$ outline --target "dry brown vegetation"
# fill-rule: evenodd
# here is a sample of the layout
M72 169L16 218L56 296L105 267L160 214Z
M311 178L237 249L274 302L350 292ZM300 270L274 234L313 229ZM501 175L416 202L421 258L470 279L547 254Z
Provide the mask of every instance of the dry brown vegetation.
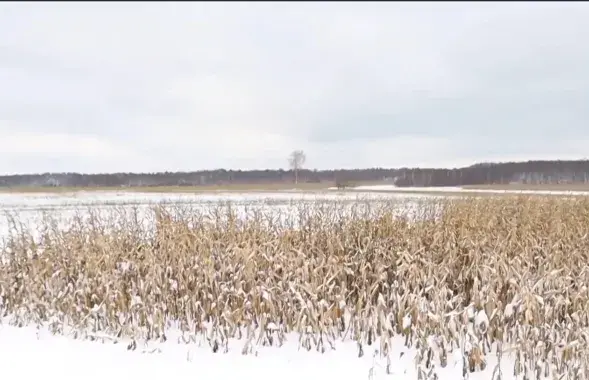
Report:
M191 214L178 209L158 207L153 210L155 229L151 230L132 216L82 219L70 229L59 229L48 219L38 243L25 232L14 232L6 244L0 270L0 291L4 316L15 324L48 323L54 332L97 340L97 336L132 339L130 350L141 340L164 340L170 328L180 328L185 343L205 338L213 351L241 350L245 355L255 350L256 345L282 345L288 333L295 333L302 348L324 352L347 338L357 341L359 356L370 346L377 346L381 355L388 356L393 337L402 337L406 344L418 350L422 378L429 377L431 366L446 366L450 352L460 346L465 360L464 374L486 367L489 355L502 356L507 349L515 356L514 373L533 380L543 377L586 379L589 338L589 200L528 197L438 200L434 205L423 205L416 221L396 217L387 204L371 208L369 221L365 210L345 214L337 204L300 207L296 227L288 221L275 220L271 210L243 220L226 208ZM242 338L239 348L230 347L229 338Z

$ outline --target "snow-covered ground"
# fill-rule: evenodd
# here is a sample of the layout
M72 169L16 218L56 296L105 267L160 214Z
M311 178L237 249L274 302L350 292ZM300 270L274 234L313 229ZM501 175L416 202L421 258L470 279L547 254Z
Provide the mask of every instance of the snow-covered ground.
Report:
M298 336L289 336L283 347L259 347L255 354L241 355L243 342L237 341L231 342L228 353L213 353L206 343L179 343L171 335L167 342L144 346L140 343L134 351L127 350L128 342L119 343L75 340L65 336L54 336L45 330L32 327L19 328L3 325L0 329L0 366L2 378L11 379L42 378L79 379L171 379L175 380L186 379L228 380L245 379L265 380L288 379L328 379L351 380L386 379L418 379L414 350L404 347L400 338L393 340L389 369L391 373L386 374L387 360L375 352L379 346L365 347L363 357L358 357L358 348L355 342L349 341L337 342L335 349L321 353L314 350L308 351L298 347ZM456 350L448 359L448 365L442 369L438 362L434 369L440 380L453 380L462 379L462 359L460 351ZM497 366L497 359L489 354L487 367L483 372L469 373L469 380L490 379ZM504 355L501 364L504 380L512 380L513 359Z
M301 201L345 201L368 200L432 198L432 195L420 194L376 194L369 191L349 193L341 192L288 192L238 193L234 192L220 193L151 193L129 192L86 192L82 191L71 193L0 193L0 209L33 209L62 208L66 206L119 205L136 205L160 203L186 204L224 202L229 201L235 204L240 204L256 202L289 203Z
M351 190L368 192L372 191L406 193L420 193L418 192L431 193L439 192L442 193L480 193L503 194L527 194L550 195L589 195L589 191L575 191L539 190L527 190L505 189L470 189L458 187L397 187L393 185L373 185L369 186L358 186L353 188ZM330 188L330 190L337 190L337 188Z
M8 233L10 227L8 221L14 215L28 230L35 233L35 229L47 215L56 220L60 226L65 227L77 216L89 215L89 210L102 216L116 214L119 218L123 210L129 214L137 212L140 219L148 219L143 217L155 204L192 210L196 212L209 210L216 205L231 205L232 210L242 217L261 211L265 214L271 214L282 220L296 220L302 203L327 203L336 202L349 209L363 207L368 204L375 204L385 202L401 214L410 216L418 210L422 202L437 198L431 195L418 194L356 192L352 193L338 192L288 193L284 192L268 193L147 193L115 192L78 192L74 193L36 193L24 194L10 193L0 194L0 238Z

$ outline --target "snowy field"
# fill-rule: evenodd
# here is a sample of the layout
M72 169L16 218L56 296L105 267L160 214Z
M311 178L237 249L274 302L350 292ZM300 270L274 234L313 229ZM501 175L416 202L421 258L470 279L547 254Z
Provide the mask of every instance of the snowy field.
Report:
M415 352L403 346L401 340L393 340L389 357L384 357L378 352L379 344L364 348L364 356L359 358L357 345L352 340L336 342L335 349L328 349L325 353L300 348L299 336L289 336L282 348L257 346L253 355L242 355L243 341L232 341L227 352L212 353L206 342L179 343L179 336L170 329L167 342L145 346L141 344L134 350L127 350L129 342L121 341L115 344L109 339L95 341L77 340L67 336L54 336L43 327L27 326L19 329L4 323L0 328L0 366L4 379L59 377L69 379L211 379L323 379L418 379L418 370L414 363ZM436 198L431 195L391 193L383 194L370 193L371 187L364 193L342 193L338 192L303 194L283 193L235 194L160 194L120 193L32 194L0 194L0 209L4 214L0 234L8 233L7 214L14 215L33 228L45 212L66 220L80 210L106 210L115 206L144 208L161 203L201 208L228 201L243 209L257 205L262 208L290 212L296 203L309 201L354 203L358 202L399 201L409 211L421 202ZM445 368L436 367L436 374L441 380L462 379L463 365L461 351L457 349ZM485 371L468 374L469 379L491 379L498 368L496 359L491 354ZM503 380L512 378L513 360L507 354L502 358Z
M423 194L352 192L295 193L289 192L261 193L163 193L95 192L79 192L75 193L40 193L20 194L12 193L0 194L0 237L5 236L9 229L8 219L14 217L33 233L44 217L48 216L58 221L60 226L67 227L74 217L89 214L89 210L103 216L122 213L138 213L141 219L151 207L159 205L186 210L206 212L216 207L229 205L238 215L245 217L256 212L273 215L283 220L296 220L301 205L310 204L330 204L337 203L348 209L363 207L385 202L395 208L399 214L410 216L418 210L423 203L441 197Z
M430 193L455 193L458 195L461 193L467 193L508 194L545 195L589 195L589 191L561 190L528 190L506 189L470 189L458 187L397 187L393 185L373 185L369 186L358 186L351 189L357 191L369 191L405 193L417 193L421 192ZM335 190L338 188L330 188L330 190Z
M192 343L188 344L180 343L171 335L166 343L148 346L140 346L134 351L127 350L128 342L119 343L76 340L66 337L52 335L46 331L30 327L19 328L0 325L0 366L4 379L45 378L78 379L184 379L229 380L244 379L267 380L283 379L287 380L320 379L356 380L385 379L418 379L414 351L405 347L400 339L394 340L389 360L380 356L377 351L378 344L366 348L363 357L359 358L357 345L353 342L338 342L335 349L320 353L299 348L299 336L290 336L283 347L262 347L253 355L242 355L241 350L244 342L234 341L227 353L212 353L207 344ZM448 359L447 365L444 369L437 365L436 372L440 380L462 380L462 356L460 350L456 350ZM499 369L496 358L491 354L485 371L470 373L468 378L474 380L492 379L494 370ZM501 362L502 380L512 380L513 361L506 353Z
M383 194L373 193L369 191L349 193L332 191L328 192L311 192L241 193L230 192L224 193L161 193L117 192L100 192L52 193L6 193L0 194L0 209L34 210L47 209L61 209L69 207L124 205L145 205L162 203L175 204L208 204L229 201L234 204L247 204L264 202L281 203L285 204L302 201L345 201L398 199L400 200L431 199L433 195L419 194L407 194L399 193Z

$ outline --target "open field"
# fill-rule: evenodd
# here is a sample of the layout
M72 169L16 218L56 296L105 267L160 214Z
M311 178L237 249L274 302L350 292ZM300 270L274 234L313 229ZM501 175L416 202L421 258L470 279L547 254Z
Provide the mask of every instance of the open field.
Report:
M0 354L3 372L34 376L56 374L71 365L84 370L90 378L235 378L237 373L243 378L437 379L500 379L588 378L589 335L589 198L545 196L455 197L389 193L156 194L90 192L73 194L1 194L0 204L6 214L1 232L4 239L0 260Z
M468 196L483 196L490 195L494 196L503 195L530 195L553 196L585 196L589 195L589 189L581 190L577 190L555 189L551 190L543 189L496 188L446 187L397 187L393 185L362 185L345 190L351 192L395 193L404 194L417 194L435 196L459 196L463 197ZM331 191L335 191L337 188L330 188Z
M483 185L456 187L399 187L383 182L373 181L371 182L359 182L355 186L342 189L335 188L333 183L302 183L297 185L290 183L216 185L206 186L165 186L143 187L29 187L0 187L0 194L55 194L69 196L74 196L81 193L111 194L115 192L121 194L189 194L244 193L262 193L270 196L274 193L323 193L327 192L350 193L386 193L393 192L403 194L416 194L442 196L451 196L455 195L468 196L474 195L478 196L508 194L575 195L589 195L589 186L581 184L543 185Z
M582 191L589 192L589 184L578 183L574 183L570 184L562 183L564 184L509 184L503 185L499 184L485 185L481 185L463 186L463 188L468 189L483 189L506 190L519 190L562 191Z
M364 192L347 193L331 192L304 192L296 193L274 192L261 193L257 192L245 193L230 192L224 193L170 193L166 194L154 193L102 192L78 192L74 193L48 193L0 194L0 236L10 231L9 220L18 220L32 233L39 234L35 227L49 216L61 228L65 228L91 215L109 218L132 214L153 228L153 222L147 216L154 206L161 205L175 213L199 215L221 210L229 210L241 219L254 216L262 212L266 213L271 212L273 218L288 222L294 226L299 222L300 207L318 206L327 207L336 204L341 206L341 212L385 204L390 212L400 215L412 216L422 202L442 198L419 194L380 193Z

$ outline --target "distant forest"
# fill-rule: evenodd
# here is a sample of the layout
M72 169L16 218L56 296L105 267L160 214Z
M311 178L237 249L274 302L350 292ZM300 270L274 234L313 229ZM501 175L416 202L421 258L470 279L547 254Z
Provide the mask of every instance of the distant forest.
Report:
M389 169L379 168L344 170L310 170L300 169L299 174L299 182L316 183L330 183L336 185L344 185L362 182L379 181L393 183L400 187L455 186L516 183L531 184L587 183L589 179L589 160L577 160L575 161L540 161L489 163L483 163L461 168L450 169L436 168L409 168ZM292 170L251 170L247 171L219 169L215 170L188 172L91 174L69 173L52 173L0 176L0 187L137 187L160 186L199 186L245 184L263 184L294 183L294 174Z

